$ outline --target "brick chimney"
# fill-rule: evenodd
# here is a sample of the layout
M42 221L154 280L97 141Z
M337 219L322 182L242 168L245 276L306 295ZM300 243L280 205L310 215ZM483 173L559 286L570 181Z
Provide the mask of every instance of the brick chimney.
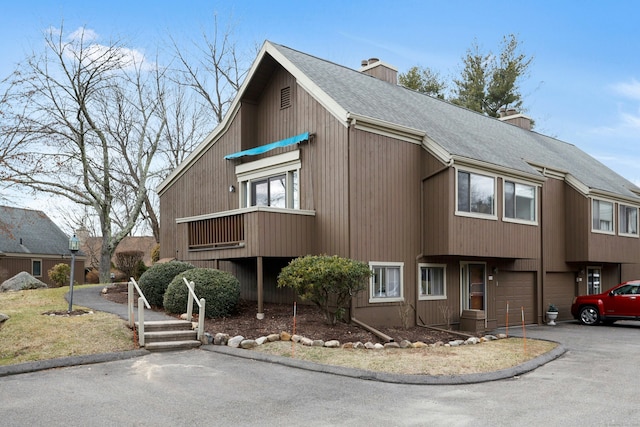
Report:
M519 127L526 130L531 130L531 119L523 114L517 112L517 110L511 108L509 109L501 108L499 111L499 120Z
M385 63L381 61L377 58L369 58L371 59L361 61L361 67L359 71L377 78L384 81L397 85L397 80L398 70L393 66Z

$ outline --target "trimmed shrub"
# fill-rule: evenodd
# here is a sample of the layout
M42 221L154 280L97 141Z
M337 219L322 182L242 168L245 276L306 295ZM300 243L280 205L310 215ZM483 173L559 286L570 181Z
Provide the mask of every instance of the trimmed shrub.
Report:
M327 323L334 325L338 320L351 321L348 315L345 319L345 314L350 307L352 297L366 287L366 280L372 274L368 264L362 262L336 256L321 255L317 256L308 255L304 257L293 259L286 267L282 269L278 277L278 287L292 287L302 299L310 301L317 305L323 312Z
M149 304L158 307L162 307L164 295L168 286L176 275L190 269L195 268L192 264L180 261L169 261L171 262L155 264L143 273L139 279L138 283Z
M188 290L183 280L184 276L189 282L193 281L195 285L194 289L197 297L206 299L205 318L228 317L236 312L239 304L240 296L240 283L231 273L209 268L193 268L177 275L169 285L164 296L164 307L166 312L178 314L183 313L187 310ZM199 312L197 305L194 300L193 313Z
M61 287L69 284L70 280L70 264L62 263L57 264L48 271L48 275L49 279L53 282L53 287Z

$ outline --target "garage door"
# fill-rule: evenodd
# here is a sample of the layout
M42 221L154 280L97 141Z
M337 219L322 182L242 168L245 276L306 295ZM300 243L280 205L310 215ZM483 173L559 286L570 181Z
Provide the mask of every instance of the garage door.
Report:
M521 324L522 320L522 308L524 308L525 322L528 324L537 323L535 289L535 273L531 272L502 272L501 270L497 278L498 280L496 288L496 319L498 327L504 327L507 323L507 301L509 305L509 325Z

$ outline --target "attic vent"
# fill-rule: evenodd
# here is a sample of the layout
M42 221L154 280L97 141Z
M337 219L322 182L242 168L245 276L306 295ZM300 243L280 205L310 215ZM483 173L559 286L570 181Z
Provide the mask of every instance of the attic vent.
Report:
M286 87L282 89L281 90L281 103L280 108L282 109L287 108L291 106L291 89L290 87Z

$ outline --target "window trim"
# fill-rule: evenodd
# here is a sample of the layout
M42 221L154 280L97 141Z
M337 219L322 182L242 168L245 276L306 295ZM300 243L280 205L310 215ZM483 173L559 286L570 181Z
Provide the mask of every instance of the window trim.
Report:
M374 291L374 274L371 275L369 279L369 303L381 303L400 302L404 301L404 278L403 274L404 266L404 262L386 262L370 261L369 266L373 272L373 267L399 267L399 281L400 281L399 285L400 295L397 297L376 297Z
M498 220L497 208L498 198L497 185L498 177L497 175L486 171L482 171L471 168L455 168L455 215L460 216L491 220ZM459 200L458 190L459 192L459 173L462 172L487 177L493 179L493 214L484 214L473 212L468 212L459 210L458 202Z
M640 212L638 207L628 204L622 203L618 203L618 233L620 236L627 237L640 238ZM636 233L629 233L621 231L620 228L621 220L620 222L621 208L623 207L635 209L636 213Z
M42 277L42 267L43 269L42 259L33 259L31 260L31 264L32 276L35 277ZM36 274L34 270L34 266L36 263L39 263L40 274Z
M293 151L249 162L236 166L235 170L238 183L239 208L246 208L252 207L251 203L252 193L252 182L263 180L280 175L286 175L285 196L285 209L300 209L300 171L301 167L300 154L300 150ZM296 175L297 181L297 198L294 194L294 174Z
M616 211L615 206L617 205L614 201L602 198L596 197L590 197L590 213L591 231L594 233L604 234L611 235L615 235L617 230ZM610 231L608 230L594 229L594 201L609 203L612 205L612 226Z
M418 273L417 282L418 286L417 293L418 291L419 300L447 300L447 281L446 277L447 271L447 264L427 263L418 263ZM422 268L443 268L443 295L423 295L421 292L421 272Z
M539 214L538 210L539 198L539 185L524 181L512 179L502 177L502 220L505 222L515 223L527 225L538 225L538 220ZM534 188L534 210L535 220L525 220L517 218L511 218L506 216L506 184L507 182L515 184L525 185Z

